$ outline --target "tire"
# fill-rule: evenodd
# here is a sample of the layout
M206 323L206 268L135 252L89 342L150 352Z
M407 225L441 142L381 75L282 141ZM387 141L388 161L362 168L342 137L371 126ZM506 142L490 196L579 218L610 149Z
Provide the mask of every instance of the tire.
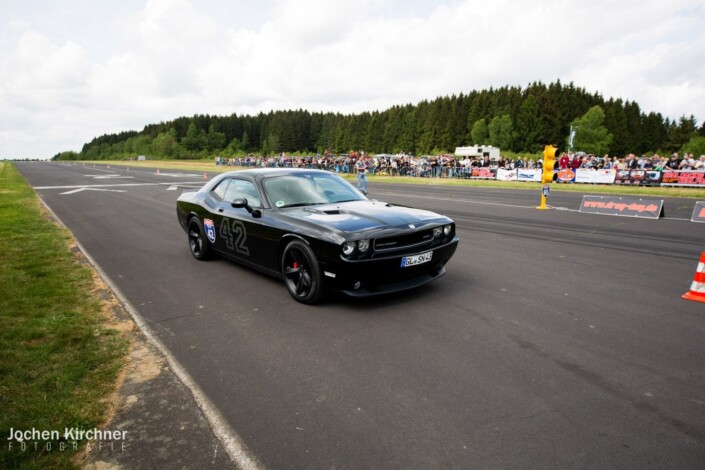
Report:
M206 260L210 255L210 248L209 241L207 240L203 226L198 217L195 216L190 219L188 227L188 234L189 246L192 256L198 260Z
M287 245L283 252L281 260L281 271L284 282L291 296L297 301L304 304L314 304L320 301L323 295L323 281L319 264L315 255L308 245L299 240L294 240Z

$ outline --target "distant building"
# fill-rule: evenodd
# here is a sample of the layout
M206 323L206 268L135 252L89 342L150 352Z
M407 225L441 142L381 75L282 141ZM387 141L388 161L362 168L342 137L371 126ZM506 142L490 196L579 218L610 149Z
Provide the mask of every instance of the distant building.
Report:
M456 157L483 157L488 156L490 160L500 160L500 150L498 147L488 146L468 146L466 147L456 147L455 151L454 153Z

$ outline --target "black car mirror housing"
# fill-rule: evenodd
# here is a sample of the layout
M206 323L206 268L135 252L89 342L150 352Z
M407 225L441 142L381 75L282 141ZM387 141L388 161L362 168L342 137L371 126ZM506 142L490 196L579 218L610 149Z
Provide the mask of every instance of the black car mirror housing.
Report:
M233 208L245 208L253 217L258 218L262 216L261 211L253 209L249 204L246 198L237 198L230 203Z

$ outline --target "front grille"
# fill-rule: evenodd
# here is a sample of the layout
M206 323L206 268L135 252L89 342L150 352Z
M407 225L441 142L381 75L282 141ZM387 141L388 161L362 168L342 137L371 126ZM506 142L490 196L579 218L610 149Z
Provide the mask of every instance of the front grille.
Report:
M433 239L433 230L425 230L405 235L375 239L374 244L374 250L380 252L419 247L431 243Z

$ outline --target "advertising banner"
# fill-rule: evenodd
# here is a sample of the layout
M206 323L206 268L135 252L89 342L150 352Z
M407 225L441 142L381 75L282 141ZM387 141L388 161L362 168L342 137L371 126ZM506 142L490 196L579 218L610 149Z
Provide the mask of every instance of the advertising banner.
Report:
M536 182L540 182L542 178L542 169L517 169L517 181Z
M705 187L705 172L701 171L664 171L661 184L663 186L682 186L701 187Z
M647 172L646 170L616 170L615 183L620 184L642 184L643 181L645 181Z
M557 175L556 182L564 183L571 182L575 182L576 174L574 170L570 169L563 169L559 171L558 170Z
M603 169L599 170L580 168L575 171L575 182L578 183L605 184L612 184L615 182L616 170L612 169Z
M694 210L690 221L694 222L705 223L705 201L699 201L695 203Z
M580 208L580 213L588 213L606 215L657 219L664 216L663 204L663 200L644 199L633 197L619 197L588 195L584 195Z
M662 172L660 171L647 170L644 178L641 184L643 185L656 186L660 186L662 177Z
M498 168L496 175L496 179L500 181L517 181L517 170L508 170L500 168L499 170Z
M471 178L494 179L496 178L496 174L497 170L485 167L473 167L470 174Z
M617 170L615 177L615 183L620 184L630 184L631 182L630 175L630 171L628 170Z

